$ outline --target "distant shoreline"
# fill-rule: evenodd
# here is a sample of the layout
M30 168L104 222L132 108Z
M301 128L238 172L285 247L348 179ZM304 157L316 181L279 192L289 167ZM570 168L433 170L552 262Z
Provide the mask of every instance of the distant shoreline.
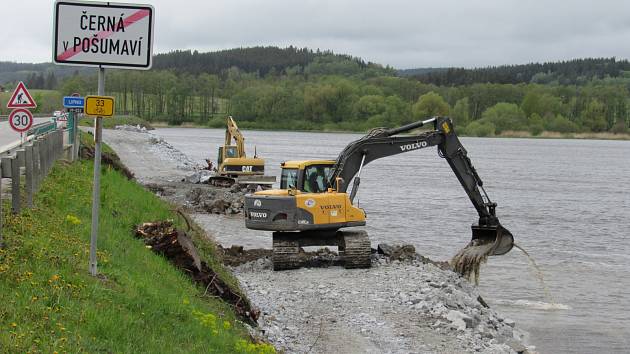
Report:
M540 134L535 136L526 131L505 131L498 135L488 136L483 138L517 138L540 139L564 139L587 140L611 140L626 141L630 140L630 134L626 133L616 134L608 132L602 132L596 133L592 132L582 133L562 133L550 131L544 131ZM359 131L337 130L296 130L274 129L248 128L242 128L243 130L262 131L286 131L299 132L322 133L348 133L361 134L366 133ZM150 122L151 126L155 128L196 128L221 129L188 122L178 125L170 125L165 122ZM462 134L460 137L480 137Z
M538 135L534 136L529 131L504 131L500 134L485 137L488 138L512 138L535 139L565 139L588 140L605 140L630 141L630 133L622 133L600 132L596 133L592 132L576 133L562 133L550 131L544 131ZM104 121L104 129L113 128L117 125L138 125L143 126L150 130L154 128L196 128L219 129L224 129L224 127L211 127L190 122L186 122L179 125L170 125L165 121L160 121L150 122L134 116L118 116L112 119L108 119ZM266 129L245 127L241 126L242 130L261 131L300 132L319 133L348 134L365 134L366 132L362 131L340 130L299 130L277 129ZM80 125L92 126L94 120L82 117ZM471 135L459 134L459 137L481 137Z

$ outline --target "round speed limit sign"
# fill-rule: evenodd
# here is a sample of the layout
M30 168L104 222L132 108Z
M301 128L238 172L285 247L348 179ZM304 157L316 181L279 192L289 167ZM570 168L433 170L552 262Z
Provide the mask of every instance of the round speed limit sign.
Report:
M28 110L23 108L13 109L8 118L10 126L16 131L19 132L24 132L28 130L32 126L33 122L33 118L32 113Z

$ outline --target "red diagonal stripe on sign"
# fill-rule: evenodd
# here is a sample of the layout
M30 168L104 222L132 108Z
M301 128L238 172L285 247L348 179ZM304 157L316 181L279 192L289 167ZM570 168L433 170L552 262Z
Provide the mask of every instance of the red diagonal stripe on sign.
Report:
M136 12L124 19L123 22L124 26L127 27L136 22L146 17L150 14L149 10L144 9ZM57 60L60 61L68 60L70 58L82 52L81 50L76 50L82 45L78 45L71 48L67 50L61 54L57 56ZM95 38L103 39L108 37L117 32L115 31L102 31L97 34Z

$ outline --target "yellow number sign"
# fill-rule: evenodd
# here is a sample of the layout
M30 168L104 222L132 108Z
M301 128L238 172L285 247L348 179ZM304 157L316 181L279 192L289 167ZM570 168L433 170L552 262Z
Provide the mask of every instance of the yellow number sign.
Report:
M106 117L111 117L114 113L114 97L106 96L86 96L85 99L84 112L86 115Z

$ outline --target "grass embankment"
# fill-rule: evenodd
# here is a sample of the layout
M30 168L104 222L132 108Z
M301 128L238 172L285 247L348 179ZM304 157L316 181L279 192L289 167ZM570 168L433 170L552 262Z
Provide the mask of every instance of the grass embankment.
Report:
M44 182L36 197L35 208L14 216L4 215L3 235L6 248L0 251L0 352L113 352L126 353L149 352L273 352L270 346L251 344L243 327L235 318L232 308L217 298L203 296L204 290L196 286L181 272L146 248L142 241L133 237L133 226L146 221L173 219L177 217L166 204L134 182L128 180L116 171L106 168L102 174L100 226L98 245L99 277L90 277L88 270L93 162L82 161L72 164L58 163ZM213 245L201 242L201 235L192 235L204 259L217 270L221 267L213 254ZM230 276L224 269L223 277L229 280ZM185 229L182 221L178 221L180 227Z

